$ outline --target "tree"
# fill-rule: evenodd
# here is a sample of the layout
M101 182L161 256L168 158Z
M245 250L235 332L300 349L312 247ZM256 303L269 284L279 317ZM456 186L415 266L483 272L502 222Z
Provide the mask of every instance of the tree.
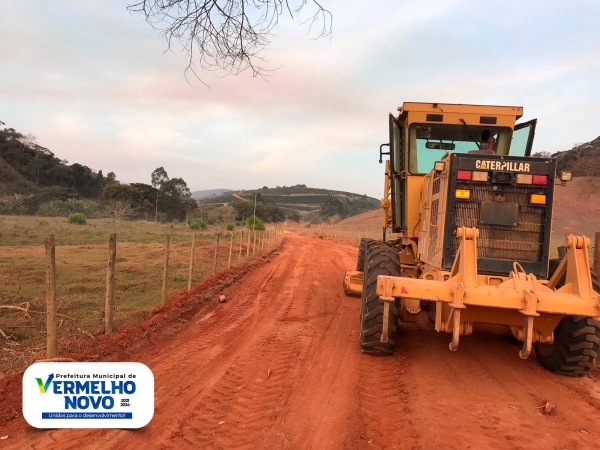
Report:
M266 61L260 52L270 43L273 30L282 14L287 13L293 18L295 13L302 23L309 25L309 31L316 27L316 38L331 35L332 14L315 0L302 0L298 6L292 6L288 0L136 0L127 7L130 11L141 13L152 27L160 31L166 40L168 50L172 47L174 41L179 43L187 54L188 62L186 69L199 79L195 69L197 62L203 71L218 71L235 75L250 69L253 76L263 77L272 71L261 66ZM305 18L300 18L302 11L306 14Z
M144 199L141 207L141 211L144 216L144 218L147 222L149 220L149 216L151 215L154 210L154 205L149 201L150 200Z
M162 190L162 186L165 182L169 180L168 174L167 173L163 167L159 167L152 172L151 177L151 182L152 186L158 189Z
M111 172L108 173L105 179L105 186L110 186L110 185L119 183L119 182L116 178L116 177L115 173L111 171Z
M106 180L103 174L102 170L99 170L96 176L96 183L98 187L99 191L100 194L106 185Z
M36 138L35 136L31 134L27 134L26 136L22 136L17 139L20 143L21 145L20 149L22 154L24 152L25 148L29 148L34 147L32 146L36 144Z
M339 198L327 195L321 206L320 211L321 215L327 219L333 216L338 215L342 218L348 217L349 209L346 203Z
M302 219L301 218L299 211L295 210L293 211L292 211L288 214L287 219L296 222L298 222Z
M114 184L104 188L100 196L100 200L102 204L108 203L112 201L120 201L130 205L137 205L141 204L143 200L139 191L131 185L125 184Z
M126 201L114 199L103 202L103 212L107 215L113 217L118 220L133 214L134 208L132 204Z

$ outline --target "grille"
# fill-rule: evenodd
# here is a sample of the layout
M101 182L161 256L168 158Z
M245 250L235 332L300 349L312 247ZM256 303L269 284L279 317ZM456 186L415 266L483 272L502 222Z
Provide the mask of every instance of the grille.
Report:
M437 239L438 235L438 227L439 201L439 197L432 200L430 215L431 224L435 225L429 228L429 245L428 252L429 258L433 258L436 252ZM436 173L433 181L432 192L432 197L440 193L441 185L441 174Z
M497 185L483 184L472 182L457 182L456 189L469 189L471 193L471 201L456 201L453 230L461 226L479 228L478 251L478 258L531 262L541 262L543 254L544 234L544 223L546 216L546 207L530 205L530 195L534 193L541 193L546 194L546 189L537 186ZM480 223L480 210L482 201L497 201L498 196L503 197L503 201L509 203L515 203L519 205L518 220L517 226L488 225ZM459 240L454 232L451 250L455 256L459 246Z

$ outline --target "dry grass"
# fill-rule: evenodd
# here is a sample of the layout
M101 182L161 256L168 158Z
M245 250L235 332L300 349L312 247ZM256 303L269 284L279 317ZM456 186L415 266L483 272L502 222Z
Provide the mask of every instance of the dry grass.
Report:
M80 226L68 224L66 219L0 216L0 305L29 307L32 312L28 315L22 311L13 309L0 309L0 328L10 339L0 336L0 372L6 372L23 366L29 356L45 346L45 258L43 242L47 233L54 233L56 241L57 291L58 312L62 321L59 328L59 339L91 339L103 330L103 316L106 282L106 269L108 254L108 237L111 232L117 232L117 248L114 322L116 330L146 319L152 310L160 305L164 254L165 233L172 233L171 241L168 284L170 298L187 288L187 283L192 231L181 225L159 225L143 222L116 222L104 219L89 220L89 225ZM217 228L199 233L196 245L194 283L212 274ZM222 231L217 271L227 268L231 232ZM240 229L235 233L233 265L237 262Z

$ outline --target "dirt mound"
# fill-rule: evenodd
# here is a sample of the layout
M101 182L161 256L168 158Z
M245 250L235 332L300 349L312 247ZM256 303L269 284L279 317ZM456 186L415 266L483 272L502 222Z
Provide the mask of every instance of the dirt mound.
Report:
M563 186L559 185L555 186L553 229L553 248L562 244L563 237L568 234L583 234L593 239L594 233L600 230L598 223L600 219L600 178L594 177L577 177ZM344 229L350 228L361 231L366 229L371 230L381 230L381 210L379 209L348 218L340 222L335 226Z
M380 208L376 210L370 211L354 216L350 217L339 222L336 226L344 228L370 228L368 229L376 228L380 229L382 220L382 212Z
M599 221L600 217L600 178L592 177L577 177L563 186L555 186L555 193L553 227L553 232L556 236L561 238L567 234L584 234L593 240L594 233L600 231ZM557 242L556 245L562 245L562 242Z

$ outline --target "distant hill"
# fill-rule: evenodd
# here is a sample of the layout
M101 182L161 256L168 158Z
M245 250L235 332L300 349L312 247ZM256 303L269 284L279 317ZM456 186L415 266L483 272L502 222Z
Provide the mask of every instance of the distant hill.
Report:
M380 200L356 193L318 188L311 188L304 185L297 185L289 187L264 188L255 190L241 190L203 198L197 203L210 207L232 206L237 202L244 201L253 202L255 193L260 195L259 199L266 204L279 207L288 218L291 214L298 214L302 216L317 214L326 217L337 215L343 218L369 211L380 207Z
M11 128L2 128L0 132L0 195L24 194L28 195L37 193L40 189L57 186L68 189L74 189L79 196L96 200L103 187L116 181L116 175L111 172L105 175L86 166L76 163L71 164L57 157L48 149L37 144L34 135L24 135Z
M192 192L192 198L196 199L200 199L215 195L218 195L226 193L232 192L235 190L229 189L215 189L211 190L201 190Z
M573 176L580 177L584 177L588 176L595 177L600 177L600 137L599 137L587 143L577 144L570 150L550 154L546 152L534 153L533 156L539 156L552 157L557 160L557 173L563 170L568 170L573 172Z

